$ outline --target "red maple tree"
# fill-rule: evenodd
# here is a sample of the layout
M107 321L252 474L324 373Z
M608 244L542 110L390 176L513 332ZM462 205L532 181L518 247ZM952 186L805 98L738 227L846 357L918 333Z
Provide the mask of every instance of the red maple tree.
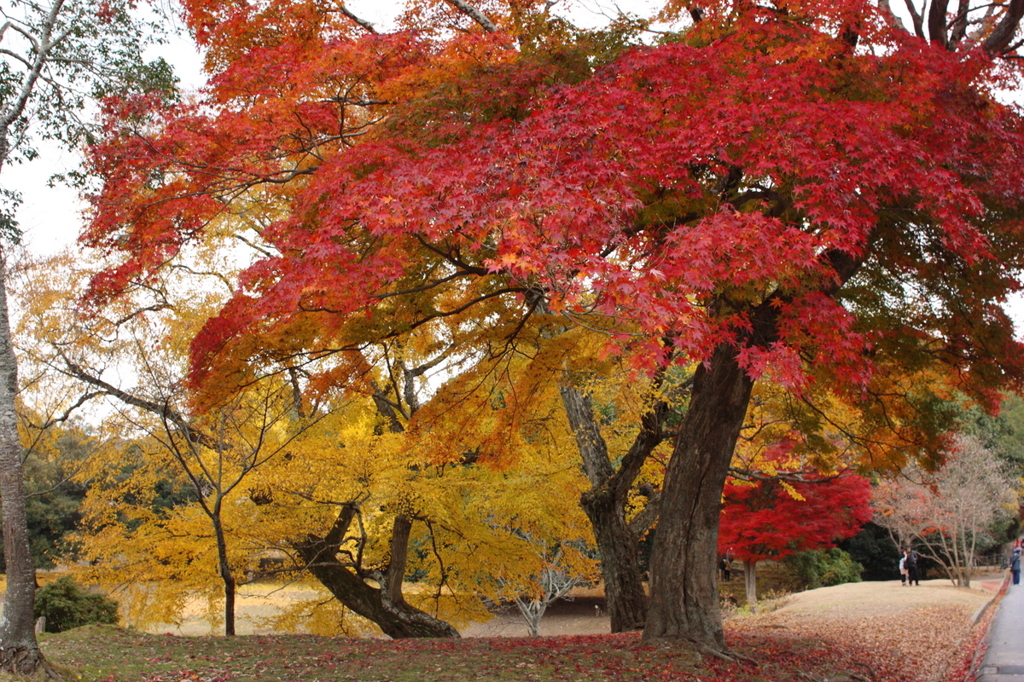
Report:
M746 481L731 479L725 485L718 541L720 555L730 555L744 564L748 602L756 601L755 569L757 562L768 559L778 560L797 552L831 547L841 540L854 535L872 518L871 486L868 480L851 472L828 477L813 471L803 472L778 472L775 476Z
M93 286L95 301L122 291L228 220L243 222L255 204L273 217L255 231L265 254L247 270L232 299L192 344L194 384L220 392L267 368L304 357L326 385L350 380L344 354L374 339L400 338L442 320L463 320L476 331L473 343L504 343L541 309L560 316L562 322L604 329L639 366L654 367L674 357L698 366L666 476L651 575L651 607L644 636L725 650L714 577L720 497L755 381L776 381L800 395L819 385L863 412L864 419L896 433L894 450L862 443L867 465L935 452L943 431L933 385L902 385L893 378L910 371L991 402L995 386L1022 386L1024 355L1002 306L1024 264L1024 117L992 94L1013 79L1022 0L975 7L965 1L951 18L937 1L907 31L886 5L853 0L708 3L690 10L695 23L661 45L610 50L613 40L576 40L547 15L547 3L488 2L475 14L460 3L416 2L411 16L421 30L379 35L347 14L297 0L252 4L185 2L189 24L210 51L211 85L199 102L147 117L145 102L110 100L107 134L90 157L105 182L86 241L119 259ZM679 16L682 3L666 2L665 18Z

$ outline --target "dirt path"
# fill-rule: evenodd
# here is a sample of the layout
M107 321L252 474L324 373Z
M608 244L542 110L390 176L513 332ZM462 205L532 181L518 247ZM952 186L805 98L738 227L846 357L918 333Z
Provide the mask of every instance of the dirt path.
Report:
M610 619L604 611L605 599L601 597L582 596L569 601L560 601L551 605L540 622L540 636L581 635L606 634L610 632ZM528 629L515 606L510 606L485 623L472 623L459 631L465 637L528 637Z
M902 587L898 581L853 583L807 591L789 596L780 610L760 616L738 615L727 620L727 628L735 627L744 628L764 622L769 628L784 620L795 623L859 622L898 617L909 609L950 608L969 618L997 592L1001 583L1001 576L987 576L973 583L972 590L957 589L947 580L922 581L920 586ZM610 628L609 618L602 611L604 600L590 597L582 597L572 601L553 605L541 622L541 635L583 635L607 633ZM478 637L506 636L525 637L528 631L514 608L510 608L486 623L474 623L461 631L463 636Z

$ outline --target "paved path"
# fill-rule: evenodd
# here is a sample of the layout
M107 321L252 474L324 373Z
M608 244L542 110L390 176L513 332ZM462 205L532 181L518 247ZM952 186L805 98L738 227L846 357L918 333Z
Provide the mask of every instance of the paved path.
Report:
M1010 584L1006 593L998 605L987 639L988 648L983 662L976 676L976 682L1024 682L1024 583L1015 586Z

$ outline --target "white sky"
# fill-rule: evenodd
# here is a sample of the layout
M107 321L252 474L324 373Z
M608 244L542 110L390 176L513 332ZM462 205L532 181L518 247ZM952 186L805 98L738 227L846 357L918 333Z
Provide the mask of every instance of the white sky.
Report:
M54 254L73 244L82 226L82 206L75 191L63 186L47 187L47 181L51 175L75 168L78 163L77 154L47 145L37 160L18 166L8 167L0 176L5 187L20 190L24 199L17 218L25 234L25 242L29 252L41 255ZM580 25L597 25L617 13L617 9L645 16L660 4L660 0L561 0L559 6ZM153 57L162 56L173 64L185 89L196 89L202 84L201 59L189 39L178 37L153 51ZM379 29L385 28L397 13L402 3L377 0L349 0L346 4L353 13L374 23ZM1018 337L1024 336L1024 294L1015 298L1010 307L1016 321Z
M39 255L53 255L75 242L83 221L81 213L83 206L77 195L77 191L62 185L48 186L48 180L54 174L76 169L81 161L78 152L65 150L57 146L43 142L38 145L41 156L31 162L6 168L0 176L4 186L21 192L23 201L18 213L18 220L25 235L24 241L29 251ZM152 58L162 56L173 64L183 87L187 89L196 89L202 84L201 58L191 42L181 37L173 37L167 44L153 50Z

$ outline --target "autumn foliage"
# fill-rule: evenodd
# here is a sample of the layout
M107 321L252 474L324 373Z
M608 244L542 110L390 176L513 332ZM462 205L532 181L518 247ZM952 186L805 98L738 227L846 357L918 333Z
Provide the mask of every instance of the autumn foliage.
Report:
M971 83L999 77L997 66L981 55L952 54L900 35L857 4L815 5L815 14L754 9L697 27L687 41L634 50L579 84L540 89L543 73L526 65L497 103L468 61L484 61L486 73L511 71L516 52L500 35L460 36L441 44L413 33L353 37L351 29L275 36L279 44L244 49L261 18L235 15L208 40L228 41L241 60L224 62L204 102L161 113L159 137L121 130L94 151L95 168L108 178L87 242L128 255L123 265L96 280L94 292L114 292L163 263L216 222L242 210L242 198L288 211L258 234L277 253L250 266L235 298L195 341L195 378L223 374L251 355L254 335L273 348L291 342L305 349L337 347L341 322L364 310L371 328L386 309L411 326L493 297L513 297L535 287L547 292L552 308L574 318L594 310L631 318L657 336L678 328L673 344L691 358L704 359L722 342L733 343L751 328L753 309L770 300L778 317L775 341L739 347L738 361L754 377L769 369L790 386L805 383L804 360L833 367L847 385L862 386L871 376L865 350L900 332L892 321L835 299L837 257L865 261L865 278L896 268L924 283L937 284L970 267L983 287L1013 286L1001 273L1019 258L1014 239L993 240L992 231L1012 225L1013 184L985 182L978 166L1016 167L1021 128L1010 108L978 98ZM994 335L997 311L981 306L967 317L937 308L916 323L947 328L952 342L981 324ZM862 40L888 52L861 55L823 29L857 20ZM110 101L111 125L122 128L139 103ZM425 109L457 106L473 125ZM968 370L981 377L996 369L982 356ZM1006 334L988 339L995 349L1014 343ZM453 72L452 83L437 83L441 66ZM908 242L910 226L921 229L921 240ZM228 59L215 41L211 59ZM857 317L875 326L873 337Z
M145 99L110 98L103 137L90 149L92 169L104 179L84 241L112 259L89 290L94 306L141 285L194 248L233 239L253 247L228 301L192 340L190 379L196 407L207 407L266 373L302 368L310 395L342 389L370 395L391 366L368 349L382 343L425 360L459 356L463 369L497 357L533 354L567 327L602 332L607 350L654 374L677 362L696 369L666 473L646 635L724 648L713 575L719 500L755 382L776 384L808 404L802 431L823 431L830 418L813 403L825 393L877 429L898 433L899 450L868 453L898 462L937 451L946 426L934 404L953 388L986 403L1000 386L1022 387L1024 355L1002 306L1024 264L1024 118L992 93L1016 76L1005 60L1023 10L1013 3L992 14L988 33L968 39L941 17L912 34L882 8L858 0L710 3L654 46L642 44L629 22L584 32L550 16L548 3L485 3L479 17L448 3L412 2L402 30L379 34L349 14L311 2L185 3L186 20L209 54L210 85L193 101L166 110ZM930 377L924 386L898 380L909 375ZM677 19L682 7L670 1L664 17Z
M721 554L731 553L738 560L751 563L769 559L778 560L796 552L832 547L836 542L856 534L864 524L872 518L870 483L865 478L848 472L842 476L828 477L813 473L806 474L791 482L779 477L751 482L731 480L726 484L718 542Z

